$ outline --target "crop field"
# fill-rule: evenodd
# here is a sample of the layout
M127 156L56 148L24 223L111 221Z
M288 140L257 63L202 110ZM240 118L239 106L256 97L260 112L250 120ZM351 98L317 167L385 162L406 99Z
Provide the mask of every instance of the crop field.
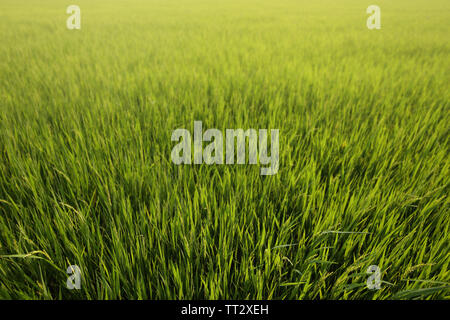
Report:
M0 0L0 299L450 299L450 151L450 1L446 0L309 0L72 0ZM182 127L193 134L195 120L202 123L203 131L214 128L225 133L227 129L266 129L270 132L279 129L279 166L275 174L261 175L262 164L173 163L171 153L177 143L171 134ZM368 30L366 8L374 3L381 8L381 29ZM66 8L74 3L81 9L81 29L68 29ZM69 266L79 266L81 288L68 288ZM368 288L371 266L378 268L379 288Z

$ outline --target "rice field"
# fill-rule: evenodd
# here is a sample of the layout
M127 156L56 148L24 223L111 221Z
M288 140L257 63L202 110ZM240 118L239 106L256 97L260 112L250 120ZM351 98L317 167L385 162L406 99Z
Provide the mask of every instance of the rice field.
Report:
M257 0L73 0L0 0L0 299L450 299L450 202L450 134L450 2L446 0L406 0L366 2L358 0ZM173 131L181 127L193 133L195 121L202 121L203 129L279 129L279 169L275 175L260 175L260 164L174 164L171 159ZM368 30L366 8L374 3L381 8L381 30ZM69 30L66 25L68 5L81 7L81 29ZM66 288L68 266L79 265L82 280L79 291ZM368 267L380 267L380 289L367 289Z

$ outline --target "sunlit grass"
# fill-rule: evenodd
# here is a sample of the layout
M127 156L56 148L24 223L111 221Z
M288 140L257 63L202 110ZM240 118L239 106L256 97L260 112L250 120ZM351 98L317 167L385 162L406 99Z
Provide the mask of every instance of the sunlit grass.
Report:
M193 0L149 1L41 1L1 0L0 13L0 298L69 299L73 298L182 299L191 298L324 299L449 298L449 168L449 36L450 4L447 0L420 1L376 1L382 11L382 30L369 31L366 27L365 1L256 1L242 0L220 1ZM192 132L194 120L202 121L204 128L280 128L280 171L274 176L261 176L255 165L207 165L175 166L170 159L172 130L185 127ZM82 9L82 29L77 31L66 30L66 6L75 3ZM81 268L83 275L81 291L66 290L66 267L75 264ZM366 289L367 267L378 264L382 272L382 290L374 291Z

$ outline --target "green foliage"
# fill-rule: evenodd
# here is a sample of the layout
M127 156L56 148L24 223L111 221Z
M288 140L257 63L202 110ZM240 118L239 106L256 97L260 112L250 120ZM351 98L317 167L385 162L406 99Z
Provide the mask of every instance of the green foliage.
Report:
M43 299L372 299L445 299L450 297L449 208L449 20L450 4L447 0L381 1L382 30L366 29L366 3L359 1L230 0L76 1L81 8L82 30L66 30L66 7L73 3L53 0L43 1L1 0L0 13L0 298ZM170 159L172 131L177 128L192 130L194 120L202 120L204 128L280 128L280 170L275 176L261 176L257 165L173 165ZM66 267L76 263L83 272L81 291L66 290ZM381 268L382 290L374 291L366 289L366 269L374 264Z

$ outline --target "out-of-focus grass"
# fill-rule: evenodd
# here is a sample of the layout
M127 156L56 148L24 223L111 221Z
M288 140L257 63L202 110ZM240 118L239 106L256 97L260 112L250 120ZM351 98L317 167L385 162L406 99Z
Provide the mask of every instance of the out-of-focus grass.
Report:
M355 1L256 1L242 0L220 1L193 0L145 1L76 1L81 8L82 28L78 31L66 30L68 1L1 0L0 13L0 297L45 299L98 298L159 299L212 298L326 299L449 298L449 74L449 40L450 3L445 0L421 1L378 1L382 14L382 30L371 31L366 28L368 2ZM193 120L203 120L203 128L280 128L280 171L275 176L260 176L258 166L174 165L170 159L172 130L179 128L193 129ZM83 272L81 291L66 290L66 267L76 263ZM366 267L374 264L382 268L382 290L373 291L366 289Z

